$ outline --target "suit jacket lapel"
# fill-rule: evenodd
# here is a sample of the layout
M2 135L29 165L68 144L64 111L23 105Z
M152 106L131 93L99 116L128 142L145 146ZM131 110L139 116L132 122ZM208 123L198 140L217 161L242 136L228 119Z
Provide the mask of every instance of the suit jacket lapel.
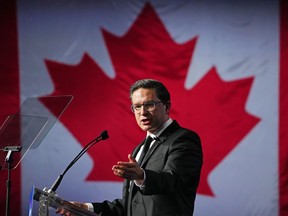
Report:
M132 155L135 159L136 157L136 156L140 149L143 144L144 144L145 140L145 139L133 150Z
M161 144L162 143L166 140L168 136L180 127L178 123L174 120L161 134L156 140L153 144L151 148L148 151L144 159L143 160L142 165L144 165L150 157ZM137 150L136 152L138 152Z
M159 139L155 141L146 154L142 162L142 164L143 166L146 162L154 152L159 146L160 144L166 140L166 137L163 137L163 139Z

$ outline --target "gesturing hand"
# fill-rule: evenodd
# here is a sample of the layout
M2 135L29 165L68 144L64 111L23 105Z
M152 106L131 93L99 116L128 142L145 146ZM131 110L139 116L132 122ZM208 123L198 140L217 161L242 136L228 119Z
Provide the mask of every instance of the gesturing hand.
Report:
M114 175L119 176L119 177L131 180L135 180L140 181L144 179L144 172L135 159L129 153L128 158L129 162L125 162L121 161L117 162L117 165L114 165L112 168Z

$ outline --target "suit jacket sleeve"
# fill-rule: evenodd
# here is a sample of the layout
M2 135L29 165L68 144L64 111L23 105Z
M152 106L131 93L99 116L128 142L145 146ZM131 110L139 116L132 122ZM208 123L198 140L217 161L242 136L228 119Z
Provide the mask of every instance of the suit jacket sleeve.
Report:
M105 201L100 203L92 203L92 204L94 208L94 212L98 214L102 213L100 214L103 216L124 216L126 215L124 210L123 201L122 199L117 199L111 202L109 201Z
M166 141L161 144L156 151L161 152L160 154L155 153L155 157L150 159L145 168L146 176L145 186L141 192L144 195L153 195L169 193L173 193L180 190L188 194L195 194L198 186L200 178L200 173L202 165L202 151L200 139L196 133L186 129L180 128L172 134L168 136Z

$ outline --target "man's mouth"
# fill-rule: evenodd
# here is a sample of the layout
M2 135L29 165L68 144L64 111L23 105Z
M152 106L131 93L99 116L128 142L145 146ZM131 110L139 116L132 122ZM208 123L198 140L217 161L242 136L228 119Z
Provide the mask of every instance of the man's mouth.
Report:
M146 125L150 123L150 120L148 119L143 119L141 120L142 124Z

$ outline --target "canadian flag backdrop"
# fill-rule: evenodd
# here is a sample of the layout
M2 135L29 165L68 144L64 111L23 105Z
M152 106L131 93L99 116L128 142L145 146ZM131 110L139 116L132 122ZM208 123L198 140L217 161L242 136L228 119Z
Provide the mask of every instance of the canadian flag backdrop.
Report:
M26 99L47 96L73 95L72 101L38 148L29 151L16 169L12 170L11 205L11 215L28 215L29 195L33 185L39 188L49 187L84 146L100 134L103 130L107 130L110 137L94 146L67 172L57 191L58 195L65 199L85 202L111 200L121 197L122 180L112 174L111 167L119 160L127 160L127 155L146 136L138 127L130 110L129 88L137 79L150 78L161 80L171 92L172 104L171 116L183 126L198 132L203 143L204 163L196 200L195 216L252 216L284 216L288 214L288 83L288 2L271 0L259 1L255 0L233 1L224 0L134 1L130 0L82 1L78 0L46 1L21 0L17 1L0 1L0 98L0 125L9 114L15 113ZM5 216L7 170L0 170L0 214ZM53 106L43 103L45 107L53 112Z

